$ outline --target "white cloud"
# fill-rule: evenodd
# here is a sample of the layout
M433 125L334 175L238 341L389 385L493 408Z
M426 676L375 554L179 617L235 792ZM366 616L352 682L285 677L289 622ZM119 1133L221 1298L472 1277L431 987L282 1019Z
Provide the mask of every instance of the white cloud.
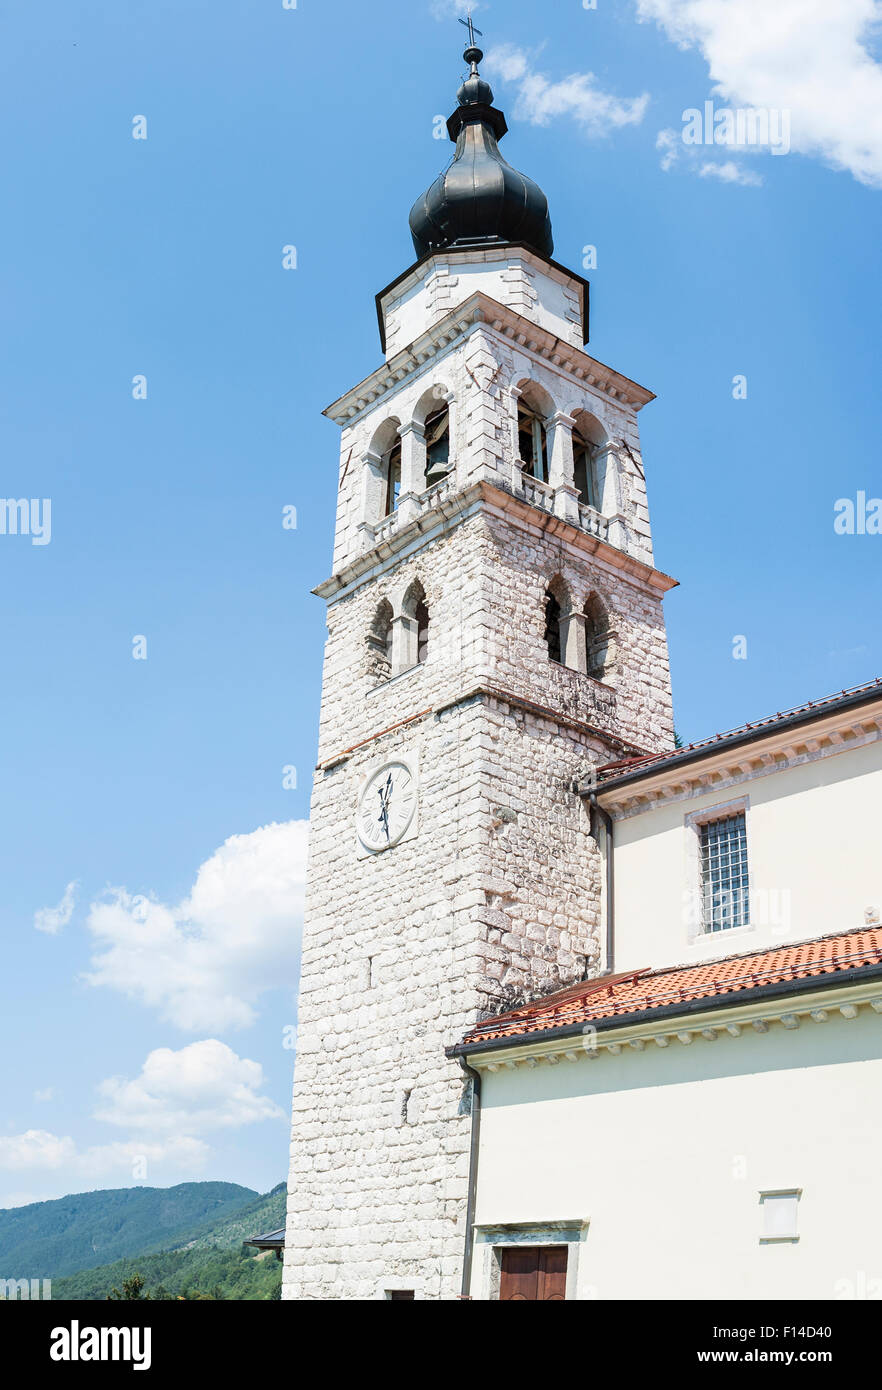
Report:
M155 1165L188 1172L202 1168L209 1154L208 1146L202 1141L189 1136L173 1135L164 1140L147 1142L133 1140L93 1146L80 1150L70 1136L61 1137L44 1130L30 1130L21 1134L0 1139L0 1170L47 1174L58 1173L63 1179L65 1190L70 1191L75 1183L95 1183L113 1175L131 1176L136 1164Z
M149 1054L137 1078L111 1077L97 1087L100 1099L94 1118L130 1131L126 1139L80 1147L72 1137L37 1128L0 1138L0 1172L27 1173L30 1183L40 1180L53 1190L36 1195L13 1190L0 1198L0 1205L13 1206L113 1181L159 1183L163 1178L198 1175L205 1169L212 1150L200 1135L240 1127L266 1119L285 1120L286 1112L261 1091L265 1080L259 1063L239 1057L225 1044L212 1039L190 1044L177 1051L162 1047Z
M94 952L85 978L90 984L111 987L160 1011L163 1017L185 1031L218 1031L250 1025L255 1019L255 1004L263 992L284 983L294 988L302 924L308 830L306 820L266 826L249 834L232 836L200 867L190 896L174 907L118 889L90 907L87 925L94 938Z
M34 1102L50 1102L54 1097L54 1090L51 1086L46 1088L34 1090L33 1096Z
M719 161L706 159L708 148L702 144L684 144L682 137L682 132L667 128L657 132L656 148L661 154L660 167L665 173L683 162L689 171L706 178L715 178L727 183L753 187L763 186L763 177L737 161L745 155L758 153L758 146L730 144L726 147L734 157Z
M193 1043L175 1052L165 1047L149 1053L139 1076L131 1080L115 1076L98 1085L103 1104L96 1112L96 1119L137 1130L146 1128L154 1133L169 1132L189 1134L242 1126L266 1119L284 1118L284 1111L267 1096L259 1094L265 1080L259 1063L238 1057L228 1046L214 1039Z
M656 141L656 148L662 152L661 167L664 171L669 171L677 161L680 151L681 142L678 133L670 129L664 129L659 132Z
M656 21L679 46L701 50L718 94L733 105L790 111L792 148L804 154L818 156L836 168L846 170L862 183L882 188L882 68L866 48L874 26L882 22L882 5L874 0L738 0L637 0L638 17Z
M453 17L459 17L466 18L469 11L475 16L482 7L480 0L456 0L432 0L431 13L435 19L445 21Z
M62 1138L43 1130L29 1130L21 1134L0 1139L0 1168L13 1171L29 1169L45 1170L57 1168L72 1161L76 1152L74 1141L68 1137Z
M55 908L43 908L36 911L33 924L35 929L50 934L56 934L70 922L75 902L77 884L74 880L68 884L61 900Z
M641 123L649 101L648 93L634 98L619 98L600 90L592 73L574 73L554 82L532 67L530 57L522 50L509 44L492 49L485 61L482 71L490 78L496 77L517 85L518 92L513 115L537 125L548 125L554 118L570 115L589 135L602 135L615 128Z
M720 163L716 163L709 161L703 162L698 171L700 176L716 178L724 182L738 184L744 186L762 186L763 178L752 170L744 168L731 159Z

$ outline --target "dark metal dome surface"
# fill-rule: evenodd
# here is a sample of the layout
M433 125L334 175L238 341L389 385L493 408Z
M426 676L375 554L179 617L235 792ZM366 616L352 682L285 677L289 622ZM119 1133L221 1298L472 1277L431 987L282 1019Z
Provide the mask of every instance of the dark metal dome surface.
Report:
M492 106L493 92L476 67L484 54L472 45L464 51L472 70L458 92L458 107L448 121L448 133L457 146L450 166L415 203L410 215L410 226L417 258L438 249L524 242L545 257L552 257L554 246L546 196L534 181L512 167L501 154L497 143L508 130L503 113Z

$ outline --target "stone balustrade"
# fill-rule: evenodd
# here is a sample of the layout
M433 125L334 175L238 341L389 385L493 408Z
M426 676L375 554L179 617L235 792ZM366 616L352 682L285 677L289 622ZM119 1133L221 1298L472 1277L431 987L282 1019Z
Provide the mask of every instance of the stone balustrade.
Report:
M519 473L514 489L526 502L550 514L555 514L555 489L550 485L528 474ZM578 503L578 526L587 533L603 541L609 541L610 524L608 519L591 506ZM405 524L401 513L397 510L383 518L373 526L365 526L366 542L369 547L387 541ZM455 473L451 474L425 491L416 499L417 515L428 512L456 489ZM408 518L413 519L413 511Z

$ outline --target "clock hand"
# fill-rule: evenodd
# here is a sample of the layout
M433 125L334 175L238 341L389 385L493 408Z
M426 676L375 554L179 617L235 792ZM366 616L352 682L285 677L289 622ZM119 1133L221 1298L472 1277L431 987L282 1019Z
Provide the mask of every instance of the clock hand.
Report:
M385 829L387 841L391 840L391 834L388 813L388 804L393 788L393 781L391 771L388 776L384 787L377 789L380 800L380 812L379 814L381 826Z
M390 771L387 778L383 800L383 816L387 839L387 842L391 837L388 815L389 803L394 787L393 776L392 772Z

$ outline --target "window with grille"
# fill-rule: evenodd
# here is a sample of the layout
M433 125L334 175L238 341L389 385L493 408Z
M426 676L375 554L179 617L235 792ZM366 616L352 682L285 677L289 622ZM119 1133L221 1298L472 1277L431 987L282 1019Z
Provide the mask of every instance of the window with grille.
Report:
M743 926L749 923L749 888L745 813L742 812L700 825L700 851L703 930L710 932Z

